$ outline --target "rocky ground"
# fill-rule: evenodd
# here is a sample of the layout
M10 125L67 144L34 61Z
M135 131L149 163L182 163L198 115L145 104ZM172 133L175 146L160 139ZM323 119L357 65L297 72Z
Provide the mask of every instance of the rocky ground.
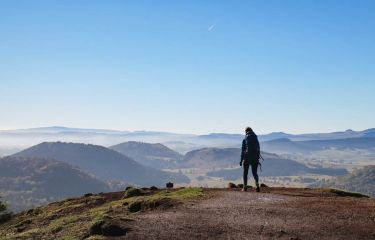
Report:
M323 192L307 190L287 189L269 189L262 193L233 191L211 190L214 197L201 201L193 201L177 208L166 211L156 211L151 213L139 215L133 227L133 231L128 234L128 239L266 239L375 239L375 199L360 199L349 197L337 197Z
M165 192L165 190L144 190L141 194L129 195L124 198L124 193L110 193L83 197L53 204L16 215L12 220L0 225L0 239L289 239L375 239L375 199L349 193L327 189L267 188L262 188L261 194L251 190L247 192L241 192L237 189L188 189Z

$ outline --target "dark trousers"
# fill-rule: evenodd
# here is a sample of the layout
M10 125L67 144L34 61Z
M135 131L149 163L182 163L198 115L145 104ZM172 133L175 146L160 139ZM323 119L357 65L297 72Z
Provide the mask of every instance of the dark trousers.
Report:
M257 171L258 167L258 163L255 163L251 164L245 161L243 165L244 170L243 175L244 186L247 186L248 178L248 172L250 165L251 167L252 174L256 182L257 185L259 180Z

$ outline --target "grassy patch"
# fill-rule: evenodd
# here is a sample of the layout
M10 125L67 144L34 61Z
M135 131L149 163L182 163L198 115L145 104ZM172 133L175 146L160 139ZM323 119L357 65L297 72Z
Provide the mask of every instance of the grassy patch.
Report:
M73 215L72 216L68 216L60 218L57 219L52 221L47 227L45 230L45 232L50 233L56 233L64 229L65 228L70 226L76 222L79 221L80 217L81 216Z
M84 198L68 200L61 202L54 203L38 209L37 214L33 214L34 211L17 215L11 221L0 226L0 240L27 239L80 239L84 237L89 233L90 227L103 221L108 225L102 225L103 231L103 235L107 229L110 233L117 226L127 230L126 221L132 221L131 212L161 208L167 208L186 199L191 199L203 196L203 191L199 188L185 188L181 189L147 191L140 195L136 194L128 197L110 201L100 196L91 196ZM90 239L104 239L100 236L90 236ZM130 206L133 206L134 211L130 211ZM16 227L21 228L21 233Z
M203 196L203 191L199 188L186 188L180 189L175 191L165 190L159 192L155 194L149 196L129 198L128 201L123 202L123 205L127 205L130 212L137 212L143 210L159 208L159 207L166 208L172 206L175 201L181 201L185 199L189 199L198 197Z
M162 191L157 194L153 195L153 197L167 197L172 199L176 199L180 200L192 198L203 196L203 192L201 188L184 188L176 191L172 191L166 190Z

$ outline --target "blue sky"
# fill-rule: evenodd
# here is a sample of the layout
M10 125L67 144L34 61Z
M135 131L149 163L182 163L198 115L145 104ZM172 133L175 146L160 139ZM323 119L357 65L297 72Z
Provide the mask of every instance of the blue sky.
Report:
M101 128L131 130L151 130L187 133L227 132L240 133L249 124L258 132L284 131L293 133L314 132L324 132L375 127L375 1L318 0L272 1L116 1L54 1L0 0L0 129L5 129L60 125L72 127Z

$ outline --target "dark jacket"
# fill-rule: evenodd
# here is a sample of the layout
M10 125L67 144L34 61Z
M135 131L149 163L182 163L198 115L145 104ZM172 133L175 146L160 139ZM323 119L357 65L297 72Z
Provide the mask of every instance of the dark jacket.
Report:
M241 161L247 161L250 163L255 163L259 162L260 154L260 147L257 135L253 132L251 133L246 134L245 138L242 142Z

